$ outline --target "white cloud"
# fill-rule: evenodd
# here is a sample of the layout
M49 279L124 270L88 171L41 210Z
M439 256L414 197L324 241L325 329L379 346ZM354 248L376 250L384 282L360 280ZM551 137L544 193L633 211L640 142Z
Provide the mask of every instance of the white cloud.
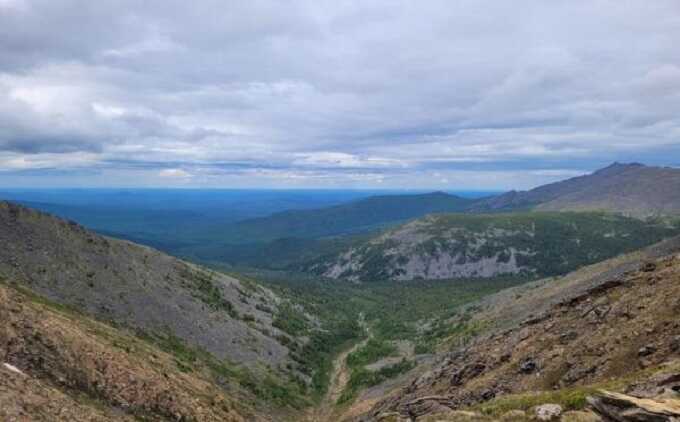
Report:
M192 175L186 171L181 169L175 169L177 168L173 169L166 169L160 170L158 174L159 174L160 177L169 178L188 178L192 177Z

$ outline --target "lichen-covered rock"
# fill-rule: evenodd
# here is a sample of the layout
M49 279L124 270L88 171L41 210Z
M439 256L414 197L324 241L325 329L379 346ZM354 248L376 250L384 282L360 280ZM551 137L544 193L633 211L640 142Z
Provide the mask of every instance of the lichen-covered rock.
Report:
M560 405L556 404L544 404L537 406L533 409L533 413L536 419L540 421L551 421L558 420L562 413L563 409Z

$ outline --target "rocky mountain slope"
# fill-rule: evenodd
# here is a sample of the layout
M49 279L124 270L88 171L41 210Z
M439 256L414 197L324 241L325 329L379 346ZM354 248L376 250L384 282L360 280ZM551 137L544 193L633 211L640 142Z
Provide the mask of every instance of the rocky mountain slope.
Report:
M504 211L522 209L534 209L546 211L587 210L601 210L615 212L637 217L680 214L680 169L646 166L638 163L628 164L616 163L591 174L539 187L529 191L513 191L477 202L470 207L470 211L479 212Z
M246 398L235 387L228 392L226 387L219 387L207 373L192 365L192 370L177 365L177 357L158 349L152 344L24 291L18 290L0 282L0 397L0 421L130 421L141 420L156 421L165 420L224 421L237 422L270 420L263 417L246 404Z
M588 267L562 278L546 280L506 291L485 299L448 323L486 327L474 340L459 344L454 337L448 340L448 349L427 372L414 378L382 400L363 416L362 420L406 421L515 420L559 420L563 411L562 421L595 421L608 420L631 421L673 421L680 413L672 413L680 397L680 298L680 239L674 238L651 248ZM551 409L557 412L554 417L539 418L540 413ZM603 388L617 393L602 392Z
M183 344L206 352L220 361L248 367L251 372L285 378L295 375L296 364L291 353L291 348L299 348L305 341L277 328L276 319L292 306L268 290L251 282L245 282L174 258L147 247L97 235L74 223L61 220L40 212L3 201L0 205L0 275L54 302L77 309L87 314L158 342Z
M678 228L669 226L664 222L643 221L626 217L599 213L531 213L470 215L462 214L431 215L411 222L366 241L350 247L340 254L322 258L306 266L305 270L331 278L342 278L365 281L385 280L442 279L507 275L545 276L566 273L581 266L603 260L620 253L638 249L679 232Z
M319 369L306 347L318 322L289 299L284 299L251 281L242 281L180 260L143 246L94 234L80 226L25 207L3 202L0 208L0 275L18 289L23 289L60 307L104 322L173 356L174 369L184 373L203 372L210 388L237 393L253 406L277 409L258 414L294 412L311 403L305 395ZM45 351L39 348L31 358L40 361ZM103 358L93 370L101 371L108 358ZM222 420L198 417L190 420ZM9 345L15 344L10 334ZM0 325L6 329L6 319Z

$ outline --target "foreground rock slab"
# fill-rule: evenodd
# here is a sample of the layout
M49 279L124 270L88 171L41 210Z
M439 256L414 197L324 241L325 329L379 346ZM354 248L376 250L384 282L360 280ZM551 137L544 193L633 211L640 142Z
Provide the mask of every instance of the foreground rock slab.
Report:
M589 404L600 414L610 420L621 422L676 422L680 421L680 400L674 399L643 399L619 393L610 392L602 390L597 394L588 398Z

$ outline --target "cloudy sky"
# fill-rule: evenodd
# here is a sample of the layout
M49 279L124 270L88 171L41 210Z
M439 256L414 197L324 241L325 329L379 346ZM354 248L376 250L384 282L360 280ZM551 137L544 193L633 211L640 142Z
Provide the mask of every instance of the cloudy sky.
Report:
M480 189L526 188L587 172L618 160L680 167L680 2L673 0L480 1L318 0L302 1L0 0L0 186L42 187L65 186L310 187Z

